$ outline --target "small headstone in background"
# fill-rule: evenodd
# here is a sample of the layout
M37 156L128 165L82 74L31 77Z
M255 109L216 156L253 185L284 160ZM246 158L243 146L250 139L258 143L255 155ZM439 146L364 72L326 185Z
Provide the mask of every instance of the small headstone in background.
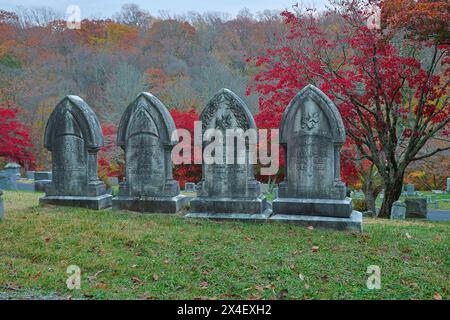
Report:
M0 219L2 219L4 215L4 205L2 197L3 193L3 192L4 191L0 190Z
M431 204L432 202L432 197L431 196L427 196L426 198L427 200L427 204Z
M407 184L406 188L406 192L407 196L413 196L415 194L414 185L412 184Z
M432 193L435 194L441 194L445 192L441 190L440 190L432 190Z
M32 180L33 180L36 178L34 177L35 171L26 171L26 178Z
M424 198L407 198L405 199L406 211L406 217L409 218L421 218L425 219L427 216L427 200Z
M108 177L109 181L110 181L111 185L116 186L114 185L119 185L119 181L118 177Z
M195 192L195 183L187 182L185 184L185 192L193 192L191 193Z
M380 199L384 199L384 193L380 193L379 195Z
M52 180L52 172L50 171L35 171L34 176L34 180L38 181L43 180Z
M274 188L272 192L273 199L277 199L278 197L278 188Z
M439 200L436 200L434 203L434 207L435 209L439 209Z
M405 219L406 209L406 204L400 201L397 201L393 203L393 205L391 211L390 219L393 220L403 220Z
M448 179L445 181L447 181L446 190L447 193L450 193L450 178L446 178Z

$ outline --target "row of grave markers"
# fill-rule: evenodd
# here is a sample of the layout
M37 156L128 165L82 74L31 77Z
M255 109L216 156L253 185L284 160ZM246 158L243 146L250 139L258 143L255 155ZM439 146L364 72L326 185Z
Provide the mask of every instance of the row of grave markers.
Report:
M265 221L283 221L342 229L362 230L362 214L352 210L351 199L346 197L346 188L340 177L339 151L345 140L345 132L341 116L333 102L316 87L309 85L299 92L290 103L284 112L280 128L280 142L286 151L286 178L278 187L278 197L270 204L261 191L260 184L255 178L252 165L248 160L243 164L202 164L202 179L196 186L197 196L192 200L181 194L179 185L172 175L171 149L179 142L172 138L172 133L176 128L172 117L161 101L150 93L141 93L126 109L121 118L117 135L117 144L124 150L126 165L126 180L120 183L118 195L114 198L106 192L105 184L99 180L97 172L97 153L104 143L100 124L93 110L78 96L67 96L59 102L50 116L45 130L44 145L52 154L52 182L46 185L46 195L39 200L41 204L67 205L100 209L110 207L141 212L170 213L178 212L190 202L190 210L186 218L231 219ZM245 103L230 90L222 89L207 103L200 116L203 133L208 129L257 129L252 115Z

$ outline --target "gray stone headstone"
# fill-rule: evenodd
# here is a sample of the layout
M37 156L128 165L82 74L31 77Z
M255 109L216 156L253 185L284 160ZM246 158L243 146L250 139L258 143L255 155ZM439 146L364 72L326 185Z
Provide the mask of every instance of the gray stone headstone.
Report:
M34 191L34 183L22 182L18 181L17 184L17 190L22 191Z
M223 150L222 159L209 165L203 158L202 173L202 180L197 185L197 197L190 202L190 213L185 217L201 217L221 219L238 219L265 220L271 213L270 207L260 189L260 183L254 178L253 166L250 160L250 150L254 149L256 142L246 138L247 143L240 148L235 142L233 147L225 142L232 131L244 133L249 129L256 130L256 125L250 111L244 102L236 95L228 89L222 89L213 96L201 113L202 129L203 134L210 129L216 130L222 134L223 140ZM213 142L203 142L203 151ZM235 152L231 153L232 147ZM228 154L229 161L226 160Z
M106 193L106 186L98 177L97 153L104 143L102 132L98 118L91 108L78 96L69 95L59 102L48 119L44 139L44 145L52 154L52 182L46 185L46 195L40 199L40 204L49 204L85 207L97 210L111 206L112 196ZM35 172L35 177L39 179L39 173Z
M4 190L17 190L17 180L19 177L18 175L14 174L10 174L10 172L2 171L0 171L0 188Z
M446 181L446 192L449 193L450 193L450 178L447 178Z
M35 178L35 171L26 171L26 173L25 177L30 180L34 180Z
M111 184L111 185L116 186L114 185L119 185L119 181L118 177L108 177Z
M434 204L434 208L437 209L439 209L439 200L435 200Z
M391 211L390 219L395 220L404 220L405 218L406 210L406 206L403 202L399 201L395 201L393 205Z
M292 215L327 217L333 217L341 219L350 219L353 213L351 199L346 197L346 186L340 179L340 149L346 138L344 126L338 109L328 97L316 87L308 85L295 96L284 112L280 127L280 141L286 152L286 178L279 186L279 198L273 201L274 216L281 215L288 219ZM357 213L358 219L362 217L362 213ZM327 221L324 217L320 219Z
M413 196L415 193L414 185L412 184L407 184L406 189L406 194L409 196Z
M432 197L431 196L427 196L426 198L427 200L427 204L431 204L432 202Z
M406 217L409 218L416 218L425 219L427 216L427 202L425 198L407 198L405 199L406 211Z
M196 191L195 184L195 183L186 182L185 185L185 191L188 192L194 192Z
M144 92L139 95L126 109L121 119L117 135L117 144L125 151L126 169L126 181L120 183L118 196L113 199L113 208L144 212L163 213L174 213L182 209L189 199L180 193L179 182L173 179L172 168L171 151L178 141L172 134L176 129L174 122L169 112L159 99L149 93Z
M4 204L2 196L3 195L3 191L1 189L0 192L0 219L2 219L4 215Z
M38 181L41 180L52 180L52 172L50 171L35 171L34 174L34 180Z

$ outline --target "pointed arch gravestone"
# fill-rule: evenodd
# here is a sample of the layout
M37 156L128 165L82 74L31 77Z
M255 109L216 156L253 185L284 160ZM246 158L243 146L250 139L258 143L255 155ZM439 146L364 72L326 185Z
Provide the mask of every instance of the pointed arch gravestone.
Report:
M321 91L312 85L308 85L295 96L286 109L283 115L280 128L280 142L285 150L286 176L284 181L279 185L278 198L273 201L273 209L274 215L271 219L277 221L284 221L342 229L362 230L362 213L352 210L352 204L351 199L346 197L346 190L345 185L340 179L340 149L346 139L344 126L339 111L332 101Z
M126 181L119 184L119 195L113 199L113 208L142 212L163 213L175 213L188 203L188 197L181 195L178 181L173 179L172 170L171 149L179 142L171 135L176 129L174 122L170 114L162 102L150 93L143 92L129 105L122 116L117 135L117 144L125 151L126 169Z
M237 161L238 145L234 145L235 154L232 163L227 164L226 159L227 148L226 141L227 130L242 129L242 133L249 129L257 129L252 115L245 103L229 89L222 89L210 100L200 115L200 119L202 123L202 137L208 129L215 129L221 131L223 138L223 164L215 162L207 165L203 153L202 179L196 187L197 195L190 203L190 213L185 217L190 218L264 220L270 216L271 209L260 190L260 183L255 180L249 150L254 147L255 141L246 140L245 149L241 154L241 163ZM212 142L203 142L202 151Z
M110 207L112 196L107 194L105 184L98 179L97 158L97 153L103 145L103 136L99 121L96 115L86 102L77 96L69 95L59 102L48 119L44 139L44 145L52 154L52 181L45 187L46 195L40 199L40 204L66 205L99 209Z

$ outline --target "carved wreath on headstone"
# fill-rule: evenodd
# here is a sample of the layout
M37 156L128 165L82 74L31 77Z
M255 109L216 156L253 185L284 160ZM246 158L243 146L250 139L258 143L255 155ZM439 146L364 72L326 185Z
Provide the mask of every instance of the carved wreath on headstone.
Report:
M224 131L233 128L232 114L237 121L237 127L243 129L245 132L249 127L246 115L243 111L239 106L237 101L231 95L225 94L221 94L213 98L208 104L205 111L202 116L202 129L204 133L209 125L211 121L216 114L219 109L221 103L225 103L226 105L225 113L216 119L216 128Z

